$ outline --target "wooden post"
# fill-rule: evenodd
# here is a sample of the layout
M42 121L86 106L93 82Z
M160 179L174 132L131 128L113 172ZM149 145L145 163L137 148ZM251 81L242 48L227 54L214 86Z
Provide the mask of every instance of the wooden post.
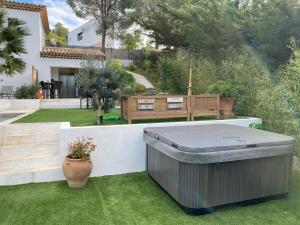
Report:
M187 116L188 121L189 121L193 120L192 111L192 107L191 109L192 105L192 67L190 66L189 74L189 78L188 93L188 99L187 97L188 105L188 118Z
M217 118L218 120L221 119L221 114L220 116L221 112L220 109L221 111L220 103L220 97L218 94L217 99Z
M38 84L38 71L32 64L32 85L37 86Z
M128 97L127 106L127 114L128 124L131 124L132 122L132 114L131 116L132 108L131 110L132 104L132 97L130 96Z

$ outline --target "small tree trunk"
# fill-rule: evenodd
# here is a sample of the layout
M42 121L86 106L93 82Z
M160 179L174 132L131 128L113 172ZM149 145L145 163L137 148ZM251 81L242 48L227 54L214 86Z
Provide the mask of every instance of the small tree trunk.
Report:
M100 117L103 116L102 108L101 103L100 96L97 92L95 95L95 101L97 105L98 110L97 119L97 124L100 125L101 121L100 122Z
M103 31L102 34L102 50L105 55L105 51L106 45L105 47L106 43L106 31Z

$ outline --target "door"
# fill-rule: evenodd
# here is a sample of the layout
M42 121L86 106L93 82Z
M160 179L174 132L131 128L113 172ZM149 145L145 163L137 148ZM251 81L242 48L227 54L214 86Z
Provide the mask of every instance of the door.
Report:
M75 77L74 75L73 75L59 75L59 81L62 81L62 97L65 98L72 98L76 97Z

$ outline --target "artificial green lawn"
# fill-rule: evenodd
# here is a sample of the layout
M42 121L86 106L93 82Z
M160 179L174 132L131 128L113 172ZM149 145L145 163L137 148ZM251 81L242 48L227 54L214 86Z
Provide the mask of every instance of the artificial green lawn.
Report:
M292 189L288 198L243 207L232 205L218 208L214 213L208 215L196 216L192 216L185 214L169 196L164 192L144 173L131 174L115 176L110 176L90 179L86 188L82 189L68 189L66 182L58 182L38 184L34 184L6 187L0 187L0 225L115 225L182 225L186 224L191 225L209 225L213 224L218 225L262 225L266 224L275 225L293 225L300 224L300 172L293 175Z
M82 109L41 109L31 114L16 121L14 122L17 123L28 123L51 122L70 122L72 127L73 126L90 126L97 125L96 120L96 116L97 112L92 110ZM121 121L106 121L104 125L123 124L128 122L123 120ZM115 109L108 113L105 113L105 116L118 115L120 115L120 110Z
M17 123L28 123L51 122L70 122L72 126L91 126L96 125L96 116L97 112L91 110L83 109L41 109L31 114L14 122ZM134 121L134 123L162 122L185 121L185 118L171 118L173 119L144 120ZM115 121L104 121L104 125L108 125L127 124L127 120L119 120ZM115 109L110 112L105 114L104 116L120 115L120 109ZM201 120L214 119L214 117L205 116L207 117L199 117L195 120Z

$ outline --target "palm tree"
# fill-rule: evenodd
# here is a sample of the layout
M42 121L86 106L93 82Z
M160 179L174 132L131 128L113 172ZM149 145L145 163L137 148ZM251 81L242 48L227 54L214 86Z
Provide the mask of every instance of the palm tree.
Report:
M16 18L8 18L6 13L4 10L0 10L0 72L10 76L14 75L16 73L20 73L24 71L26 65L20 57L21 54L25 54L26 50L24 44L24 37L30 34L27 31L24 27L24 22Z

